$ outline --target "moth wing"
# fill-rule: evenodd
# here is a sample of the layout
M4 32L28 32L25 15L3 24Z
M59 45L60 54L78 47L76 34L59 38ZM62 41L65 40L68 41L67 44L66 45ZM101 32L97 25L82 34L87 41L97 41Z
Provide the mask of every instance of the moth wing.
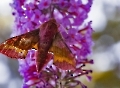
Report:
M62 69L65 70L74 70L76 65L76 62L74 56L66 44L62 37L60 33L59 32L56 36L56 37L51 48L50 49L51 53L52 51L54 55L54 63L57 67Z
M37 43L39 39L39 29L35 30L34 30L18 36L14 37L11 38L0 44L0 53L7 55L8 57L15 58L19 58L24 59L26 56L29 49L36 48Z

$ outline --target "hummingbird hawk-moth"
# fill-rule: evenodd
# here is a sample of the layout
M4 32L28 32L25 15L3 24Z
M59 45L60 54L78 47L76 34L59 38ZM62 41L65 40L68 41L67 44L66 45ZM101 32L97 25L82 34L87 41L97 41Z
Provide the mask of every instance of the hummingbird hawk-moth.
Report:
M28 52L28 50L32 49L36 49L37 50L36 61L36 68L38 72L40 72L44 66L49 62L48 57L50 53L48 52L52 52L53 54L53 61L54 65L55 65L59 68L60 68L64 70L73 70L75 68L76 64L74 56L71 51L68 47L63 36L62 35L58 30L59 26L56 21L55 19L51 19L48 21L43 23L38 29L34 30L31 31L24 34L13 37L0 44L0 53L4 54L11 58L21 59L25 59L26 56Z

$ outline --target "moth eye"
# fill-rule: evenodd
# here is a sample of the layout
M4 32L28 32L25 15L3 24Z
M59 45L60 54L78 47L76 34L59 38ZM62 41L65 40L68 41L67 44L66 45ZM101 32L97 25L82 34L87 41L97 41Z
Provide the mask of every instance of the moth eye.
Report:
M48 41L44 41L43 44L47 45L48 43Z
M47 44L47 42L42 42L45 44Z

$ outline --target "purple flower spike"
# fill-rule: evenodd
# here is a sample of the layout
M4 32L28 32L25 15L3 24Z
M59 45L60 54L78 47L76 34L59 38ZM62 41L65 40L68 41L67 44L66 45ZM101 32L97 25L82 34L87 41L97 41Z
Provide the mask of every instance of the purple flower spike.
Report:
M71 51L75 58L76 63L76 67L74 71L72 70L62 70L54 65L52 60L54 57L53 55L49 55L50 60L42 70L40 73L37 73L36 66L36 50L29 50L29 51L25 59L26 60L19 60L19 70L20 74L23 78L23 88L70 88L74 88L78 85L79 85L83 88L87 88L81 81L76 78L83 76L86 76L89 81L92 78L88 75L93 72L91 70L86 69L82 68L85 67L87 63L88 64L93 64L93 60L88 60L88 55L91 54L91 49L93 45L92 37L92 33L93 31L91 25L92 22L85 23L84 20L88 17L88 13L92 4L93 0L88 0L87 4L83 4L82 0L31 0L33 1L25 0L13 0L13 3L9 5L14 9L14 10L12 14L15 18L15 28L13 32L12 36L14 36L28 32L36 29L40 27L40 25L49 20L53 17L57 22L59 26L58 28L66 44Z

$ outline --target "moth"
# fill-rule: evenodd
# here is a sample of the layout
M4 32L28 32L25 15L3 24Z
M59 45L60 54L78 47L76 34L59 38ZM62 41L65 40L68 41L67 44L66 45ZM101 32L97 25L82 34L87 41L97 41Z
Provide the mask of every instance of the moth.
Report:
M54 65L55 65L59 68L65 70L71 70L75 69L76 63L74 56L71 51L68 47L63 36L62 35L58 30L59 26L55 19L50 19L49 21L45 22L37 29L31 31L24 34L13 37L0 44L0 53L4 54L11 58L21 59L25 59L25 58L27 54L30 49L35 49L37 50L36 59L36 66L37 72L40 72L46 64L50 61L49 57L50 56L48 55L53 53L53 61Z

